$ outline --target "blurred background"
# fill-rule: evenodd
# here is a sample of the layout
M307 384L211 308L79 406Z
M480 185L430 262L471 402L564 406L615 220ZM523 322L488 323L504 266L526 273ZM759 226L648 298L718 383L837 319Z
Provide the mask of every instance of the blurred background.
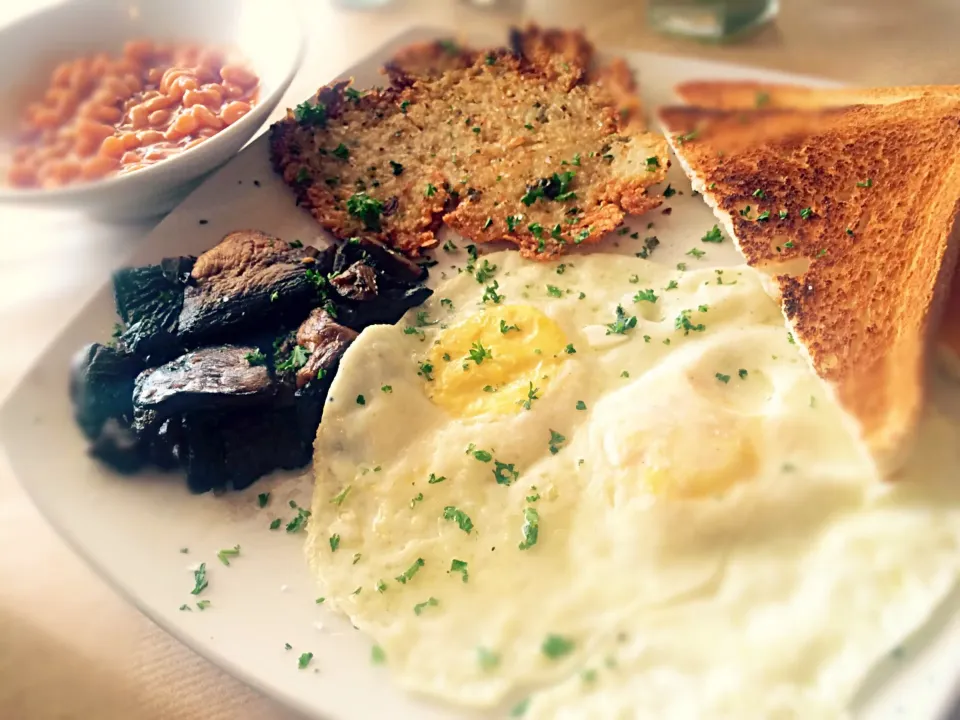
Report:
M716 0L301 0L310 45L302 67L271 119L392 37L412 26L423 25L502 38L509 26L533 21L546 26L581 27L603 52L640 50L721 60L869 85L956 83L960 78L954 45L960 22L960 2L949 0ZM69 551L27 501L4 460L0 461L0 718L196 719L286 719L294 716L225 675L171 638L119 598ZM0 399L5 397L32 362L91 294L142 240L158 219L121 225L93 221L79 214L0 204L0 225L6 237L0 260L0 322L5 350L0 356ZM0 26L55 2L36 0L18 5L0 3Z

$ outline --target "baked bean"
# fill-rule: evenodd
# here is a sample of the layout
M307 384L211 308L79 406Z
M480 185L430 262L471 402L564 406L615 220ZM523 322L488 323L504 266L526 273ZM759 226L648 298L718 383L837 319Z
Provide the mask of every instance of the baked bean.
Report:
M121 55L112 57L103 52L61 63L53 70L39 102L30 103L23 112L21 139L13 150L6 174L8 183L23 187L52 187L127 172L152 164L202 143L249 112L257 100L259 78L247 68L235 62L227 62L223 51L191 44L168 45L143 39L127 42Z
M157 130L147 130L136 133L135 137L139 144L135 147L147 146L162 142L165 138L164 133Z
M101 155L99 155L84 161L81 165L80 175L85 179L90 180L102 177L113 171L118 167L119 163L117 159Z
M225 65L220 69L220 74L224 81L234 84L246 89L251 87L257 84L258 80L257 76L252 73L247 69L237 65Z
M198 129L206 127L221 130L224 126L224 121L204 105L196 105L189 110L196 118L198 122Z
M241 98L246 94L244 89L238 85L230 83L224 83L223 86L225 96L231 98Z
M222 101L221 95L211 90L190 90L183 94L183 105L186 107L201 106L205 106L212 109L219 109Z
M197 119L193 114L187 113L181 113L174 121L165 134L166 140L178 140L197 130L200 125Z
M105 138L101 144L99 152L100 155L108 157L119 158L126 150L126 149L121 138L115 135L111 135L110 137Z
M224 124L228 126L233 124L250 111L251 107L249 103L240 101L233 101L224 106L220 114Z
M140 104L135 106L128 112L129 122L135 130L145 127L148 123L148 118L149 112L143 104Z

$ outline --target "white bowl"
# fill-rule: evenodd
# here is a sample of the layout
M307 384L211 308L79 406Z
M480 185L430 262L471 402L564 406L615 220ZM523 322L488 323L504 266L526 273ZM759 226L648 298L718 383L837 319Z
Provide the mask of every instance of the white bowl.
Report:
M0 30L0 65L8 70L0 75L0 96L9 99L0 110L0 127L13 131L26 99L41 94L55 65L65 60L102 51L119 54L126 40L142 37L160 41L189 41L239 50L261 80L260 101L246 116L194 148L130 174L54 189L20 189L0 186L0 202L24 206L30 204L80 209L104 219L131 219L155 216L172 208L210 172L235 155L271 114L299 68L305 48L305 39L295 0L74 0L30 16Z

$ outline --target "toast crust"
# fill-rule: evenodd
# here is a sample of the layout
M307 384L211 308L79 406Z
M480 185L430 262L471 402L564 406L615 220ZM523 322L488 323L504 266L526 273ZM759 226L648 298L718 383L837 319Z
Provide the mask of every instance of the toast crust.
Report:
M787 323L815 369L853 420L880 472L888 475L905 457L922 409L929 341L948 291L959 248L953 236L960 192L960 99L924 95L916 99L885 105L863 105L814 111L780 110L742 111L679 107L661 109L659 117L685 170L737 243L748 263L773 277Z
M696 80L678 84L674 91L682 101L690 105L714 109L804 109L811 110L860 104L887 104L925 97L948 96L960 97L960 86L910 86L875 88L855 88L841 87L829 88L751 81L720 81Z

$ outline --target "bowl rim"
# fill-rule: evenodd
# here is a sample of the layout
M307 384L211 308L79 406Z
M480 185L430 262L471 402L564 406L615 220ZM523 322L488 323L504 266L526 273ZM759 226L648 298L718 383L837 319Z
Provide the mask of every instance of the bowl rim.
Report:
M148 166L133 173L112 176L57 188L17 188L0 184L0 203L20 202L30 204L63 201L76 201L105 191L118 190L121 186L148 185L162 173L166 173L178 163L182 166L184 158L191 159L197 157L196 151L203 151L215 144L247 130L251 139L267 117L254 124L255 111L264 109L267 116L277 105L301 68L307 49L306 25L303 21L300 3L290 0L280 0L286 3L292 16L291 33L296 39L297 47L290 64L272 92L258 103L253 110L211 137L208 142L185 150L174 156ZM0 31L0 38L4 32L15 32L20 24L42 16L54 17L66 4L58 4L35 13L29 13ZM198 172L182 179L184 183L193 177L203 173Z

